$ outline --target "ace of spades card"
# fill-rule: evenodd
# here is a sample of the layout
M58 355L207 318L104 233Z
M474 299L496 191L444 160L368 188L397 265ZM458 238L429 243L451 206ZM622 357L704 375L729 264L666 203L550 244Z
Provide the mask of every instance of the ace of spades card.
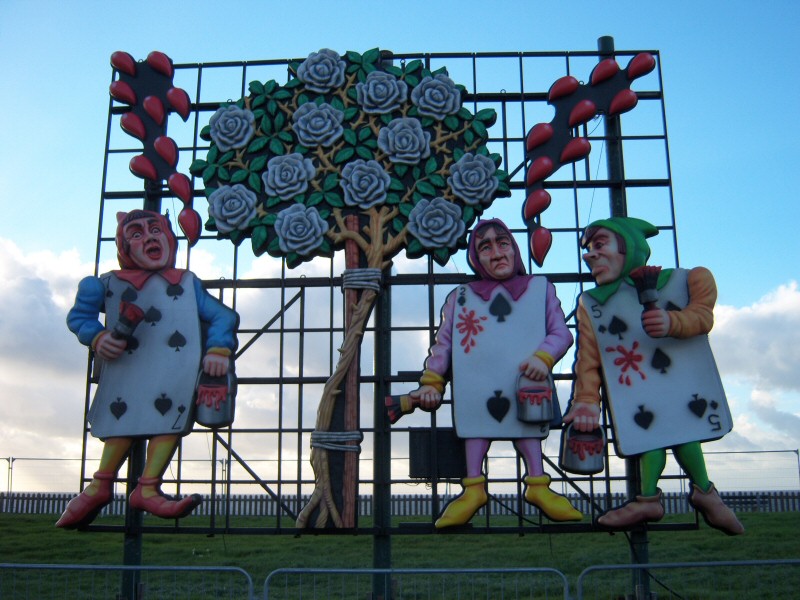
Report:
M614 426L617 453L621 456L635 455L658 448L667 448L688 442L713 440L722 437L732 429L732 420L717 367L706 334L683 339L667 337L653 339L644 332L640 317L642 310L635 288L623 282L618 291L602 305L586 294L581 299L592 321L600 356L608 403ZM667 285L659 291L659 307L679 308L689 304L685 270L676 269Z

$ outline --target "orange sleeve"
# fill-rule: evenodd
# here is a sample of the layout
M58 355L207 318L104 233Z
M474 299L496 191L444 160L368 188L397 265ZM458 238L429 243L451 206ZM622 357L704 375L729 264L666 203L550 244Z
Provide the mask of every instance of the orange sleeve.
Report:
M689 271L688 280L689 303L685 308L679 311L669 311L670 321L669 336L681 339L706 334L712 329L714 320L713 311L717 296L717 289L712 273L704 267L697 267Z
M600 391L602 376L600 356L595 333L592 327L591 320L583 303L582 296L579 300L576 316L578 328L577 347L577 352L574 370L576 378L574 386L573 401L600 405Z

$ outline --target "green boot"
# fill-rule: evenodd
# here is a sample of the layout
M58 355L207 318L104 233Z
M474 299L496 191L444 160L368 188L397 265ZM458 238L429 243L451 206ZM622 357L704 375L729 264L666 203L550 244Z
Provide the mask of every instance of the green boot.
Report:
M531 476L527 476L523 479L526 485L525 496L525 500L529 503L535 506L546 516L551 520L556 521L580 521L582 518L582 514L572 506L567 498L550 490L548 486L551 480L548 474L535 477Z
M488 497L485 488L486 478L482 475L471 478L463 478L462 483L464 490L460 495L448 503L443 514L435 523L435 527L439 529L452 526L462 525L468 522L477 511L488 502Z

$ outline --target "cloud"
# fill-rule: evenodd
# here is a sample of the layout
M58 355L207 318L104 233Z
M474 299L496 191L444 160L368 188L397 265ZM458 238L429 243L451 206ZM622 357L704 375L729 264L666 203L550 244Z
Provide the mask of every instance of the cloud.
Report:
M795 280L786 285L782 285L750 306L739 308L719 304L715 310L715 325L710 337L717 362L723 377L728 376L750 380L758 389L775 389L800 392L800 370L796 369L800 361L800 292Z

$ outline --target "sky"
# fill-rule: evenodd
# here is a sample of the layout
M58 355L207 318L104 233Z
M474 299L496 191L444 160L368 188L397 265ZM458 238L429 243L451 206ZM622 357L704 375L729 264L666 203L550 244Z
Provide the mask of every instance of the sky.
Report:
M661 57L681 266L708 266L716 277L719 292L715 328L710 336L735 419L734 432L713 445L715 450L796 450L800 445L800 327L799 275L791 260L800 214L790 166L800 134L797 113L800 85L795 42L800 25L800 5L791 0L757 4L740 0L660 3L575 1L570 2L405 0L401 3L311 0L291 6L284 2L121 2L1 0L0 5L0 203L3 215L0 231L0 385L5 393L0 408L0 457L79 457L86 354L63 324L80 278L93 272L97 215L106 131L111 52L121 49L140 59L156 48L168 54L176 63L302 57L321 48L364 51L377 46L400 53L595 50L599 36L613 35L617 49L658 50Z

